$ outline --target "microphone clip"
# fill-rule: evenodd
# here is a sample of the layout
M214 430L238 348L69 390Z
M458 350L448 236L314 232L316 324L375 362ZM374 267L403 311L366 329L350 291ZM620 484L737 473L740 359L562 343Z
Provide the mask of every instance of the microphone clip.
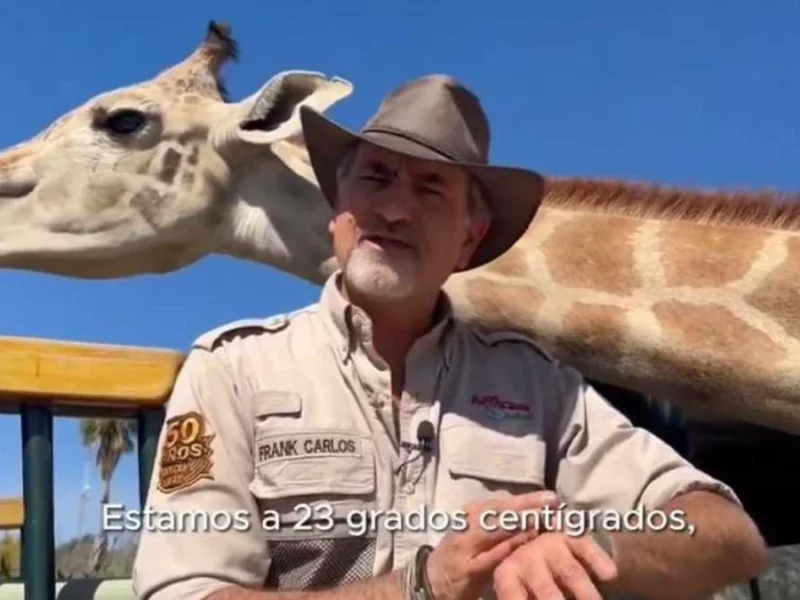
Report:
M408 464L417 460L423 456L427 457L433 450L433 443L435 432L433 425L430 421L425 420L419 423L417 430L417 443L405 442L401 442L401 447L409 452L414 451L419 452L415 455L412 455L400 464L396 471L397 473Z

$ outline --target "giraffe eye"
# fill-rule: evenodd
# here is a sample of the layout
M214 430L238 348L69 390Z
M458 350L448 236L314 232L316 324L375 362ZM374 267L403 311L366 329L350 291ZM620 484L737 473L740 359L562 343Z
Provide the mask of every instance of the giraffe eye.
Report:
M131 109L121 109L111 113L101 124L102 128L119 135L129 135L139 130L146 122L147 118L145 114L137 110Z

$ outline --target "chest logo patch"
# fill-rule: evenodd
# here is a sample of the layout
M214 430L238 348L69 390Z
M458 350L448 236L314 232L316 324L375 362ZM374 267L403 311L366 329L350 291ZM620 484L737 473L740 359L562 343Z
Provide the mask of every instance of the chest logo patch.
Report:
M531 409L529 405L501 399L498 395L485 395L473 394L471 401L471 405L483 408L483 412L489 417L494 420L512 419L523 420L531 420L533 416Z

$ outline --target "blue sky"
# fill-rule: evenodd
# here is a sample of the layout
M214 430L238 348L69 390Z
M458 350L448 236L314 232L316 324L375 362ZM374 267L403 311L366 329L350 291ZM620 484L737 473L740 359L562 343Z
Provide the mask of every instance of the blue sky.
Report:
M229 21L242 48L242 61L227 70L227 82L235 100L250 94L274 74L285 69L312 69L353 81L356 93L330 113L347 126L358 128L391 88L406 80L435 71L457 75L480 95L493 124L493 161L537 168L545 174L610 177L707 187L768 187L799 191L800 72L796 64L796 30L800 9L795 2L638 2L628 1L549 3L454 0L403 3L322 1L217 3L200 0L188 3L141 0L129 5L91 0L67 4L44 1L3 3L0 14L5 30L0 42L2 93L0 97L0 147L6 147L37 133L53 119L97 93L145 79L185 57L197 46L209 18ZM0 271L0 334L167 347L184 350L200 332L229 320L292 310L316 300L319 289L264 266L213 257L181 272L116 281L88 282L30 273ZM56 456L57 528L62 539L75 533L77 501L89 455L80 447L76 420L58 419L55 432ZM21 494L19 418L0 416L0 496ZM120 467L113 491L114 499L137 507L135 460L127 458ZM97 504L98 481L93 477L86 526L99 522Z

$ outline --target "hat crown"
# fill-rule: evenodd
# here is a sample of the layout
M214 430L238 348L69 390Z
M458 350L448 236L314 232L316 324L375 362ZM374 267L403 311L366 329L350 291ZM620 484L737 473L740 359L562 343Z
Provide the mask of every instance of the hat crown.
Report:
M477 97L452 77L444 75L429 75L400 86L387 95L376 112L365 125L361 132L368 137L370 133L382 133L408 138L433 150L452 160L481 164L487 164L489 160L490 130L489 121Z

